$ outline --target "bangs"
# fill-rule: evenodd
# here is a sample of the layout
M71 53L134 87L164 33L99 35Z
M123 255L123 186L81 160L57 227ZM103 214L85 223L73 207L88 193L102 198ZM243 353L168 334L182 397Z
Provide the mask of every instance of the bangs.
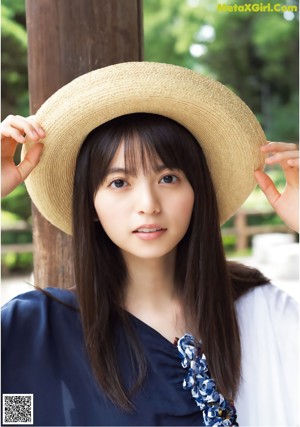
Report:
M125 171L135 177L141 169L145 175L152 171L158 172L162 165L170 169L178 169L184 172L193 187L193 176L192 172L195 167L199 167L199 163L195 163L195 158L199 158L199 152L203 153L199 144L187 129L171 119L159 115L142 113L135 113L116 118L94 129L88 136L82 146L82 151L89 150L88 172L90 176L90 190L95 193L107 175L111 163L119 147L124 143L124 155Z
M136 176L141 170L145 176L153 172L159 172L162 166L171 169L182 169L183 164L180 161L180 156L176 156L174 145L170 142L174 140L174 136L164 128L159 129L156 125L152 126L144 126L140 123L141 126L129 129L123 134L118 147L122 144L124 144L124 156L125 170L129 175Z
M124 155L125 173L132 176L136 177L141 170L144 175L148 175L153 171L158 172L162 164L164 164L157 151L152 143L134 130L132 132L124 134L119 142L118 149L123 143L124 151Z

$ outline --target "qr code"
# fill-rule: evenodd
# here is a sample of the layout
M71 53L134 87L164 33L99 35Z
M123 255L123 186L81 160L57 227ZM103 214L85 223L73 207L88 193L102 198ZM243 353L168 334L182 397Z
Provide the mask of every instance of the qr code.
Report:
M2 411L2 425L33 425L33 394L3 394Z

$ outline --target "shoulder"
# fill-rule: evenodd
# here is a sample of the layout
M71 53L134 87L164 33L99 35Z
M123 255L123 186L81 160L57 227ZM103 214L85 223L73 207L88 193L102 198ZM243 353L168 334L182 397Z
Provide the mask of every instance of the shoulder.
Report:
M69 305L75 309L77 308L77 303L76 298L74 293L68 290L56 288L46 288L42 290L34 290L26 292L15 297L9 301L1 308L2 316L4 316L12 310L20 312L31 312L35 310L39 310L48 306L52 304Z
M290 351L296 354L298 350L298 343L295 338L299 332L299 309L298 302L288 294L282 290L271 284L255 287L239 298L236 302L237 317L239 324L242 345L249 351L249 346L252 345L256 352L259 347L263 350L267 348L272 349L275 345L277 349L283 348L282 343L285 343L284 347L286 351Z
M239 323L242 353L242 373L239 391L236 402L240 424L246 426L294 425L298 415L297 384L293 379L297 377L298 355L298 333L299 321L298 302L282 290L271 284L265 284L251 289L236 301L237 318ZM264 409L273 407L271 412ZM260 394L255 392L260 389Z
M256 314L261 321L268 319L275 321L279 321L283 319L291 321L295 321L298 320L299 310L299 304L295 299L281 289L272 284L266 284L266 285L254 287L236 301L236 306L238 317L242 320L251 313L252 317Z
M67 290L55 288L47 288L44 290L35 290L24 293L17 296L5 304L1 309L1 315L2 337L5 341L5 337L11 335L12 332L28 333L33 330L45 328L55 321L57 323L64 319L72 318L77 312L77 301L74 293Z

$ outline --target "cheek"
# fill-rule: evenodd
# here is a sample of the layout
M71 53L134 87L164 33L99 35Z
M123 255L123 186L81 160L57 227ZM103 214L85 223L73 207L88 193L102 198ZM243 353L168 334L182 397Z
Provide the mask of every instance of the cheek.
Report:
M109 195L105 194L100 194L96 196L94 203L95 209L99 219L104 229L109 236L112 234L118 233L119 228L122 226L122 222L127 216L124 205L123 207L121 202L117 204L115 199Z
M114 218L116 210L112 208L109 198L105 197L105 195L98 194L95 199L94 204L99 220L104 228L105 229L111 225L115 222L115 218Z
M171 209L169 210L177 213L178 222L183 226L181 227L187 228L190 222L191 217L192 215L194 203L194 193L191 187L189 187L181 196L180 198L174 200L172 204L168 207Z
M185 199L183 203L183 210L185 214L186 215L190 217L191 217L193 211L194 203L194 193L192 189L191 189L189 193L187 194Z

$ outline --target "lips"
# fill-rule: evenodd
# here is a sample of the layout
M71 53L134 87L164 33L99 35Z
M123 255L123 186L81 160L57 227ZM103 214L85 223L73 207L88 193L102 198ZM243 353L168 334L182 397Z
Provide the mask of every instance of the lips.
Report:
M151 225L143 225L138 228L137 229L132 232L134 233L153 233L161 231L165 231L167 229L158 225L154 225L150 224Z

